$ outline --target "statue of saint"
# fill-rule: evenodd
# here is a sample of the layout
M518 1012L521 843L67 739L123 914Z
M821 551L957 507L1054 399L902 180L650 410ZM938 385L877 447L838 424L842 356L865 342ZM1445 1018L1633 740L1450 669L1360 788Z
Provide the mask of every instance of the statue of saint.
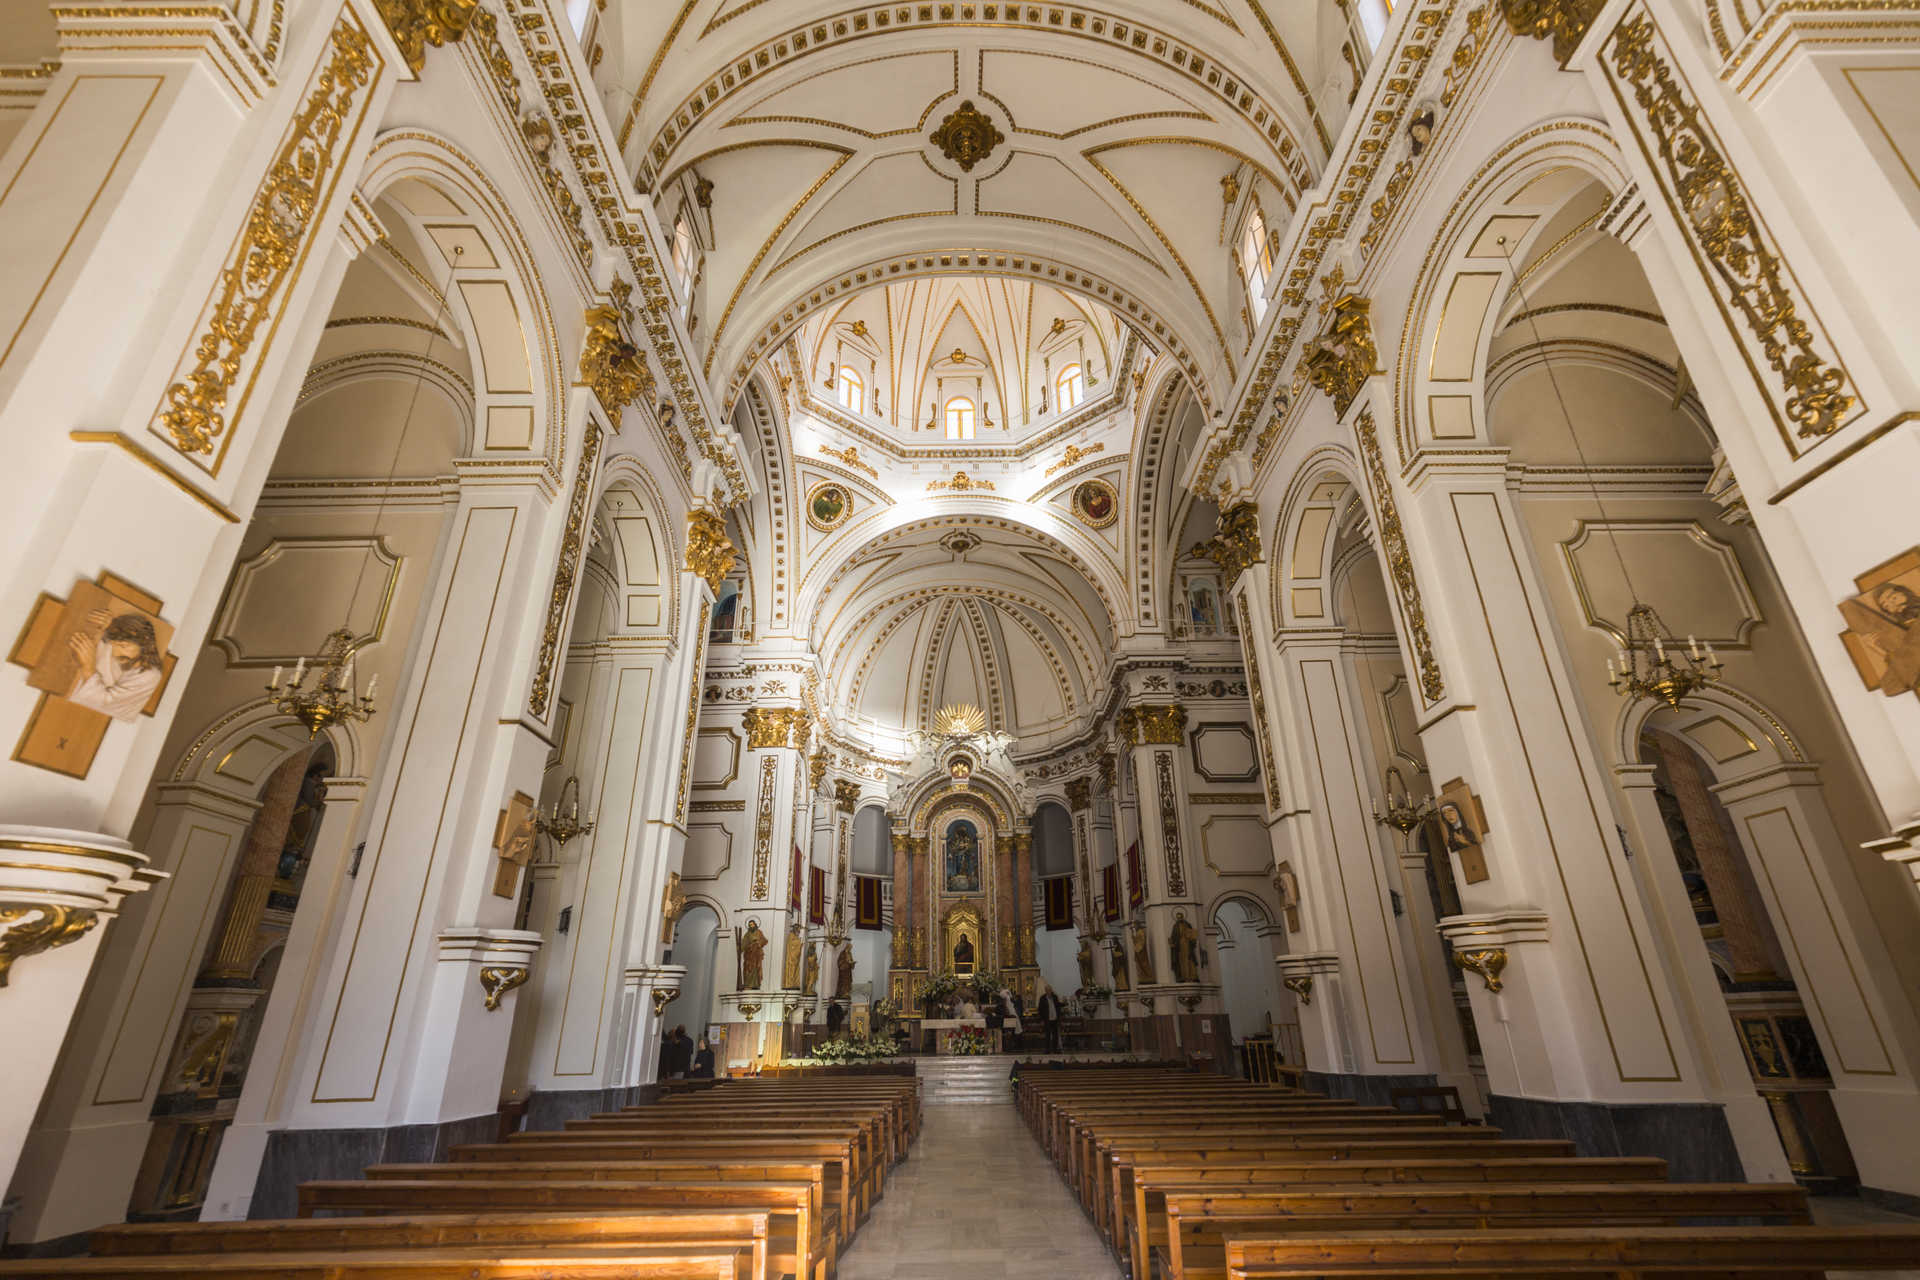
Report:
M738 988L743 991L757 991L762 987L763 960L768 938L760 929L757 920L750 920L738 943L739 962Z
M848 1001L852 1000L855 963L850 943L841 950L837 962L836 986L835 994L838 999Z
M1094 985L1094 959L1091 941L1083 934L1079 941L1077 960L1081 988L1087 988Z
M1133 936L1133 947L1135 966L1140 982L1146 986L1156 983L1155 971L1149 937L1144 928L1137 928Z
M816 995L820 971L820 965L816 942L808 941L805 946L804 976L801 988L804 995Z
M1171 966L1173 970L1175 981L1190 983L1198 981L1198 955L1197 934L1183 912L1177 911L1168 937Z
M1124 941L1116 938L1110 950L1110 957L1115 991L1131 991L1127 952Z
M782 988L790 990L800 988L804 940L800 927L796 924L790 925L785 941L782 980Z
M977 833L972 823L963 820L954 823L948 830L945 848L945 891L949 893L976 893L981 887Z

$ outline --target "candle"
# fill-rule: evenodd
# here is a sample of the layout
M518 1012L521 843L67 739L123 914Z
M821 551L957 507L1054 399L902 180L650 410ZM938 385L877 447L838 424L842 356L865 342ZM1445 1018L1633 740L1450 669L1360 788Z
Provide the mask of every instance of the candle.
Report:
M1691 633L1688 637L1689 650L1692 658L1697 662L1701 657L1701 652L1700 647L1695 637Z
M366 701L372 701L378 678L377 674L371 678L368 687L364 696Z
M1659 637L1655 637L1654 641L1654 645L1657 657L1663 663L1666 659L1663 642Z
M305 659L303 655L298 661L293 677L293 683L296 687L303 683L304 677Z
M270 689L278 689L281 682L283 667L277 664L274 670Z

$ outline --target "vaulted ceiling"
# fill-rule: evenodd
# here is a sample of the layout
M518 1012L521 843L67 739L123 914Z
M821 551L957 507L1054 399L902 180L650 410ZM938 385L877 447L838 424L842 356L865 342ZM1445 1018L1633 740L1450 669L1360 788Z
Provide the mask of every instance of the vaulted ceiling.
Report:
M1348 87L1341 51L1347 24L1333 5L1243 0L1121 0L1103 7L959 2L829 6L814 0L671 0L610 7L601 80L639 187L653 194L663 227L689 211L703 242L693 330L715 388L730 403L758 360L847 292L924 274L1003 275L1090 295L1180 362L1207 405L1223 397L1243 356L1250 329L1228 242L1248 200L1259 200L1268 226L1282 226L1322 163Z

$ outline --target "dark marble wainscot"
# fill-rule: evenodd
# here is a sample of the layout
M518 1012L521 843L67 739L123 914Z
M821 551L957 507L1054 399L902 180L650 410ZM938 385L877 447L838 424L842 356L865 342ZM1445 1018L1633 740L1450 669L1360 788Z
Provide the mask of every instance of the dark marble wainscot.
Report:
M299 1185L305 1181L359 1178L368 1164L442 1161L453 1145L493 1141L498 1134L499 1116L491 1113L438 1123L378 1128L280 1130L269 1135L249 1211L250 1219L289 1218L297 1215Z
M1573 1141L1581 1156L1656 1156L1668 1160L1670 1177L1675 1181L1728 1182L1744 1181L1745 1173L1722 1108L1712 1103L1615 1104L1518 1098L1495 1094L1491 1099L1487 1120L1512 1138L1564 1138Z

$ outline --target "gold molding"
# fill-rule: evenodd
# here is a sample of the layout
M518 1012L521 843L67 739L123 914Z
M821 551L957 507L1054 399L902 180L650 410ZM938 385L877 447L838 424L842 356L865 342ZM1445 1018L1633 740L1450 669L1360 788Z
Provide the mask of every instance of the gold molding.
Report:
M1654 19L1643 10L1616 25L1605 44L1606 79L1623 111L1637 106L1645 127L1635 137L1660 180L1662 195L1685 235L1695 263L1730 329L1737 311L1779 382L1778 390L1766 385L1747 342L1735 340L1791 454L1803 453L1802 441L1829 437L1849 421L1860 401L1838 353L1830 360L1818 351L1814 317L1801 315L1792 271L1784 261L1705 116L1659 51Z
M114 431L92 431L76 430L69 433L70 439L77 443L99 443L117 446L143 465L154 471L196 502L227 523L241 523L240 517L225 506L203 493L134 441Z
M581 454L568 504L566 525L543 626L541 646L528 703L529 710L537 717L545 717L551 697L555 663L568 607L577 577L587 521L587 512L603 433L597 422L590 418L585 429Z
M1355 424L1367 475L1374 494L1381 549L1407 625L1409 642L1414 652L1422 692L1428 707L1445 696L1444 682L1435 657L1409 549L1381 452L1370 405L1361 411Z
M209 469L216 472L230 437L228 416L244 406L246 389L230 408L229 399L243 387L243 365L264 325L268 327L273 304L293 278L313 239L309 234L340 177L338 162L352 144L348 134L359 93L382 65L370 37L348 10L342 14L330 34L331 50L299 112L292 118L252 203L239 238L227 258L204 319L205 331L190 350L187 366L166 390L150 426L184 455L215 455L216 443L226 438Z
M427 48L452 44L464 36L478 7L479 0L374 0L375 7L401 51L403 57L411 71L418 75L423 69Z

